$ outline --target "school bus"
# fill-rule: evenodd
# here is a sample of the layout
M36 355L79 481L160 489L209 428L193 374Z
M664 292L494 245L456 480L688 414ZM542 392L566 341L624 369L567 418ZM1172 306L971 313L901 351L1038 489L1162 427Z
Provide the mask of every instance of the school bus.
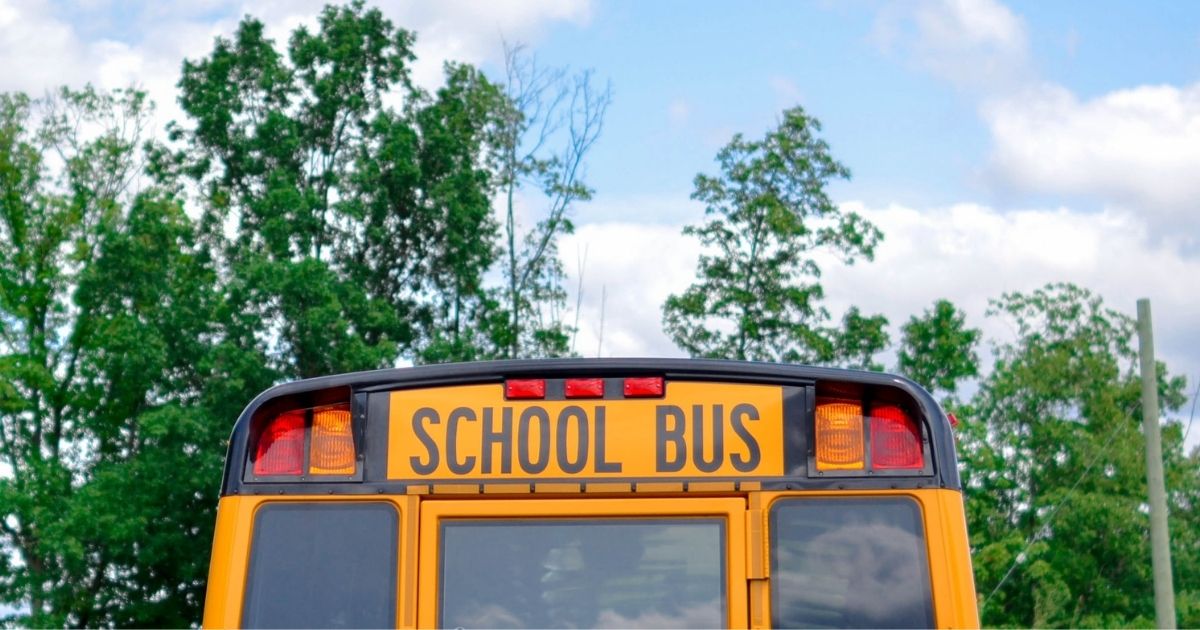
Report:
M513 361L416 367L324 377L275 386L252 401L237 421L230 441L218 511L203 622L206 627L540 627L975 627L979 621L950 420L926 391L900 376L813 367L704 360L598 359Z

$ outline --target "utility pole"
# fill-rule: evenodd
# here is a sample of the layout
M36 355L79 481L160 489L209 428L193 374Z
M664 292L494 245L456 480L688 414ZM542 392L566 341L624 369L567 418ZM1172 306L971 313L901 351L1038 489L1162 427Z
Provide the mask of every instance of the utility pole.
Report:
M1150 302L1144 298L1137 301L1139 349L1142 386L1143 424L1145 437L1147 473L1149 500L1156 625L1160 628L1174 630L1176 626L1167 509L1163 468L1158 406L1156 361L1154 355Z

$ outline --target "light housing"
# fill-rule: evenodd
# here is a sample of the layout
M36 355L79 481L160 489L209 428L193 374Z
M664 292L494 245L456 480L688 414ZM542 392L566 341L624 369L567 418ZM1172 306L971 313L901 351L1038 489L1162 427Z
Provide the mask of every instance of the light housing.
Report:
M890 476L925 475L931 473L930 459L920 417L900 393L881 388L864 388L836 384L825 386L824 391L818 393L815 406L809 467L814 476L854 476L877 475Z
M252 437L249 467L255 479L282 477L294 477L298 479L328 477L351 477L358 473L358 455L352 414L349 402L338 402L319 406L277 410L261 418Z

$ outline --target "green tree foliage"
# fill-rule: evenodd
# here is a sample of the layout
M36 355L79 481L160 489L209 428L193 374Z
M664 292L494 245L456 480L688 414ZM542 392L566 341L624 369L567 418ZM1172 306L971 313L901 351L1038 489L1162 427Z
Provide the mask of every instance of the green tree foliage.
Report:
M495 258L497 226L488 207L492 184L485 160L485 142L501 101L497 88L471 67L453 64L446 66L446 86L432 96L413 86L409 77L414 34L392 25L380 12L357 3L322 10L315 33L298 27L282 52L265 36L262 22L246 17L231 39L219 38L208 57L184 63L180 101L191 122L173 129L172 138L185 146L163 170L192 177L200 189L205 242L229 277L224 294L230 319L228 334L238 348L258 351L281 379L389 366L402 354L440 358L470 358L476 328L489 317L480 279Z
M851 306L844 315L841 329L830 332L834 350L833 357L843 367L865 370L882 371L883 366L874 360L874 356L889 346L890 338L885 329L889 321L882 315L863 316L857 306Z
M574 232L571 211L578 202L590 200L594 191L583 182L585 159L602 132L605 113L611 101L611 87L598 88L590 70L569 77L565 70L543 66L520 46L505 46L505 108L495 140L495 156L504 218L502 247L504 284L502 291L508 325L497 330L495 356L509 358L563 356L568 354L571 331L563 319L566 294L563 285L565 274L558 256L557 242L560 235ZM535 218L532 225L522 225L518 207L521 195Z
M1140 396L1133 323L1128 316L1105 307L1099 297L1074 285L1056 284L1031 292L1007 294L992 303L990 314L1012 322L1017 338L996 347L996 364L973 401L973 414L960 429L960 442L977 584L983 603L983 622L987 625L1038 627L1100 627L1153 624L1153 607L1148 542L1148 519L1141 507L1146 499L1144 448L1140 433ZM1164 426L1164 450L1172 485L1184 474L1193 474L1200 462L1184 457L1178 423ZM1160 395L1164 410L1176 409L1183 403L1183 379L1168 377L1160 364ZM1172 493L1175 522L1194 520L1196 505ZM1185 554L1198 543L1195 531L1183 532L1175 527L1173 544ZM1196 589L1193 581L1179 590Z
M977 377L979 373L979 359L977 347L981 337L981 330L966 327L964 313L947 300L941 299L919 316L914 315L901 329L902 335L901 347L898 351L898 367L900 372L931 391L943 391L953 397L961 380Z
M0 600L29 606L18 622L36 627L114 625L178 626L194 621L202 597L208 562L198 541L208 540L212 525L212 487L220 472L219 452L229 424L213 424L200 403L212 333L214 268L195 243L193 226L172 191L136 188L142 162L136 149L150 112L142 94L127 90L106 96L89 89L35 101L20 95L0 95L0 464L8 472L0 478L0 535L5 551L0 568Z
M225 441L234 418L256 393L283 379L389 365L403 354L432 360L467 357L493 341L487 327L507 322L482 285L482 274L496 259L498 227L489 208L495 185L487 160L487 139L495 133L504 95L472 67L448 63L444 87L430 95L409 85L412 36L359 4L325 9L314 32L298 28L281 54L263 34L262 24L247 17L230 40L218 39L210 56L185 65L180 87L187 123L171 127L172 145L152 147L147 162L140 151L149 109L140 93L67 92L42 102L11 94L0 99L0 463L12 473L0 476L0 600L29 607L20 623L36 626L183 626L199 620ZM197 200L194 222L182 208L185 192Z
M856 213L844 211L829 199L825 189L829 180L849 178L849 170L831 156L826 142L818 137L821 124L798 107L785 111L781 123L761 140L746 140L739 134L717 154L720 176L697 175L692 198L705 203L706 224L685 227L684 234L698 236L708 251L699 258L698 281L681 294L669 296L664 306L664 327L677 345L692 356L791 362L845 362L869 368L871 353L887 344L883 328L887 321L880 316L865 318L855 310L847 315L842 331L826 326L829 314L821 304L820 268L812 255L821 249L838 255L848 264L860 257L871 258L881 232Z

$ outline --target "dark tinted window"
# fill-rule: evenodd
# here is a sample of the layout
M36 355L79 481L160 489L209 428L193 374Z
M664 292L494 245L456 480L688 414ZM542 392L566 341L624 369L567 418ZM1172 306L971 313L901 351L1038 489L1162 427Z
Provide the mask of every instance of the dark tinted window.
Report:
M363 628L394 627L396 618L396 585L398 554L398 513L392 505L383 503L276 503L264 505L257 511L244 601L243 624L248 627L273 628Z
M442 526L441 592L439 625L445 627L628 628L632 627L685 628L723 627L726 623L723 519L663 519L659 520L445 521Z
M913 500L897 498L828 500L799 499L779 501L771 509L771 576L773 627L914 628L931 627L934 622L920 509Z

